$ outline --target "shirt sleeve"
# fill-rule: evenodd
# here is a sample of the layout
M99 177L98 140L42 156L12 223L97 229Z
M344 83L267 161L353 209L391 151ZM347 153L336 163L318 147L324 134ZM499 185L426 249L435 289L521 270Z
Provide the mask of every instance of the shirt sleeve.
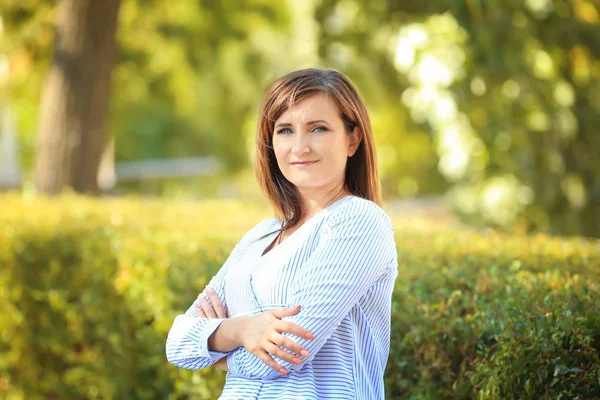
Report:
M188 369L201 369L213 364L228 353L210 351L208 348L208 339L225 319L215 318L200 318L195 315L195 310L194 306L198 300L197 298L184 314L178 315L175 319L167 337L166 348L166 356L168 361L172 364L176 366ZM236 254L236 247L220 270L211 280L208 285L216 292L225 307L224 282L228 267ZM201 293L208 299L206 289Z
M211 365L228 354L230 352L220 352L210 351L208 347L208 339L216 330L225 319L213 318L200 318L196 316L194 306L198 300L197 298L184 314L178 315L175 319L167 337L166 348L167 361L176 366L188 369L201 369ZM211 280L208 285L216 292L223 305L226 306L225 289L225 280L229 268L239 257L247 240L263 228L264 222L259 224L249 231L235 247L228 258L219 271ZM205 289L201 294L210 302Z
M324 231L318 246L302 267L290 304L298 304L302 306L300 314L283 319L308 329L315 337L311 341L285 332L284 335L303 346L311 355L300 364L293 364L275 357L273 358L291 374L310 362L328 340L347 314L379 279L388 274L397 275L397 254L393 230L389 217L378 207L374 205L363 212L345 214ZM274 370L243 347L238 347L227 356L228 373L252 379L271 380L283 375Z

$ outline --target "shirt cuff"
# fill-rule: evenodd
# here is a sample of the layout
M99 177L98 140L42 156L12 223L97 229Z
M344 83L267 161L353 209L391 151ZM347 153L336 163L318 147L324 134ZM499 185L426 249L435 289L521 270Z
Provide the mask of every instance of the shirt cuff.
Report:
M240 372L237 366L235 359L237 351L237 349L231 352L230 352L226 359L227 368L229 373L234 376L239 376Z
M205 326L204 326L198 339L199 339L201 355L202 357L206 357L211 359L211 363L214 363L228 354L228 352L224 352L210 351L208 345L208 340L211 335L215 332L220 325L225 319L212 318L208 319L204 319Z

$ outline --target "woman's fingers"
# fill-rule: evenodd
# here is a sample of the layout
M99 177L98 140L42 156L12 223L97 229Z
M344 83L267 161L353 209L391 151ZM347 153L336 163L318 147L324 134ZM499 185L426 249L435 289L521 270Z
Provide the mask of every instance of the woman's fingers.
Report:
M278 321L276 328L278 332L286 332L291 333L299 337L309 339L313 339L314 337L312 333L298 325L285 321ZM298 314L302 306L298 305L291 308L285 308L273 310L271 314L280 320L285 317L289 317Z
M209 297L212 307L216 314L217 318L226 318L226 313L222 304L218 296L215 291L211 288L207 286L206 291Z
M280 319L298 314L300 311L301 307L300 305L296 305L296 306L290 308L286 308L278 309L272 311L273 315L277 318Z
M279 332L286 332L291 333L301 338L308 339L313 339L314 335L312 333L298 325L287 321L278 321L276 325L276 330Z
M194 304L196 316L200 318L206 318L206 316L202 310L201 306L197 303Z
M264 347L271 356L275 356L285 361L296 364L300 364L301 360L295 355L287 352L276 345L277 344L270 343Z
M200 306L201 306L207 318L217 318L215 312L204 296L201 294L199 297Z
M283 332L292 334L305 339L313 339L314 337L309 331L296 324L286 321L282 321L281 318L289 316L295 315L300 311L300 307L295 307L268 311L249 317L243 334L244 340L243 346L250 352L260 359L271 368L284 375L288 373L285 369L274 360L273 357L285 362L297 365L302 363L301 357L308 357L311 355L299 344L282 334Z
M309 357L311 355L302 346L286 337L280 334L276 334L272 341L272 342L281 347L293 352L298 355L305 357Z
M271 368L278 372L282 374L287 375L287 372L283 367L273 360L271 356L264 350L260 349L255 355Z
M198 296L198 302L195 304L196 314L198 317L207 318L228 318L229 316L228 312L223 305L216 292L210 287L206 287L206 293L211 302L207 300L203 293Z

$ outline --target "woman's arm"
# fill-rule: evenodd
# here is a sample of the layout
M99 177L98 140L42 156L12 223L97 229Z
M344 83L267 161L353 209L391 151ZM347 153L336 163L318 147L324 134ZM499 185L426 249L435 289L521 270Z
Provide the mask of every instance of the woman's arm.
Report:
M286 370L273 359L274 356L295 364L302 363L298 356L308 357L309 353L301 346L283 336L284 332L300 337L304 337L310 340L314 337L305 329L295 324L281 319L299 314L300 306L290 308L274 309L251 316L232 318L224 321L208 340L209 346L212 350L223 351L228 351L240 345L267 365L283 374L287 374Z
M385 213L379 209L368 208L365 212L347 214L339 221L331 226L315 251L301 268L302 272L298 279L292 302L302 306L302 310L298 315L284 319L306 329L314 334L314 340L309 340L285 333L283 335L302 346L309 352L310 356L297 365L277 358L275 360L290 373L301 368L314 357L339 325L343 319L375 283L378 279L387 274L397 274L397 255L391 222ZM237 348L226 357L230 374L256 379L273 379L283 376L243 348Z
M216 293L209 286L206 289L210 300L210 304L201 294L199 297L200 301L194 304L195 310L195 315L199 318L229 318L229 313L223 305ZM213 364L213 367L228 372L228 370L225 357L220 359ZM210 343L210 337L209 340L209 348L211 348ZM215 335L213 334L211 338Z
M210 286L206 286L206 292L208 296L208 300L201 294L198 298L198 302L195 303L195 315L199 318L225 319L208 339L208 345L209 351L222 352L228 352L242 345L241 342L240 332L243 328L245 324L244 322L247 318L242 317L230 320L228 311L215 291Z
M281 323L280 319L289 316L297 315L299 307L288 309L273 310L251 317L241 317L229 319L229 315L215 291L207 286L208 301L203 295L199 295L199 301L194 305L197 318L218 318L225 319L208 339L209 351L228 352L242 345L251 349L253 353L278 370L282 369L268 355L263 347L276 348L276 354L299 364L299 359L281 350L274 344L269 342L257 343L266 336L265 331L276 335L282 331L286 331L300 335L305 335L309 333L298 327L290 327L290 323ZM228 372L226 358L221 358L212 365L218 368ZM303 349L295 345L289 346L289 350L308 356ZM286 343L281 341L280 345L284 348Z
M219 360L212 365L216 368L217 368L226 372L228 372L227 363L226 364L226 359L225 357Z
M236 246L218 273L213 278L207 287L185 313L176 317L168 335L166 347L166 354L169 362L180 367L190 369L201 369L213 364L224 357L232 350L242 345L246 336L244 328L248 325L253 326L257 324L247 324L244 317L229 318L225 315L218 315L220 306L223 312L226 308L225 289L225 278L231 264L235 263L247 240L263 230L265 224L270 224L268 220L258 224L246 234ZM204 304L209 315L198 316L195 311L199 305L202 310ZM212 309L212 303L216 306L217 310Z
M169 362L179 367L190 369L202 369L214 363L228 354L228 352L210 351L207 340L226 318L198 318L195 313L195 308L201 298L207 299L208 293L206 288L185 313L176 317L169 332L166 344L166 356ZM230 266L237 259L240 249L240 244L245 240L243 239L235 247L221 269L211 280L209 284L224 307L226 307L224 291L225 287L225 277Z
M302 362L295 354L299 354L305 357L309 355L303 348L296 343L288 340L280 334L286 332L312 339L312 334L304 329L289 322L282 322L281 319L297 315L300 310L300 306L267 311L253 316L241 317L230 319L216 293L211 288L207 287L210 303L204 297L199 295L200 303L195 305L196 316L200 318L226 318L208 339L208 346L211 351L228 352L238 347L243 346L274 369L283 373L288 373L271 358L270 354L295 363ZM224 357L214 365L227 371L226 363L223 368ZM291 352L285 352L284 348Z

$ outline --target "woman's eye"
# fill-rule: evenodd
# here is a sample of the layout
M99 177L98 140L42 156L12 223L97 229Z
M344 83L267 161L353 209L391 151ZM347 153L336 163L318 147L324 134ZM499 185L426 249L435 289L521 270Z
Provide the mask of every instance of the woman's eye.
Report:
M294 132L289 128L282 128L278 130L277 129L277 134L289 134ZM322 126L317 126L312 129L312 132L324 132L328 130L326 127Z

